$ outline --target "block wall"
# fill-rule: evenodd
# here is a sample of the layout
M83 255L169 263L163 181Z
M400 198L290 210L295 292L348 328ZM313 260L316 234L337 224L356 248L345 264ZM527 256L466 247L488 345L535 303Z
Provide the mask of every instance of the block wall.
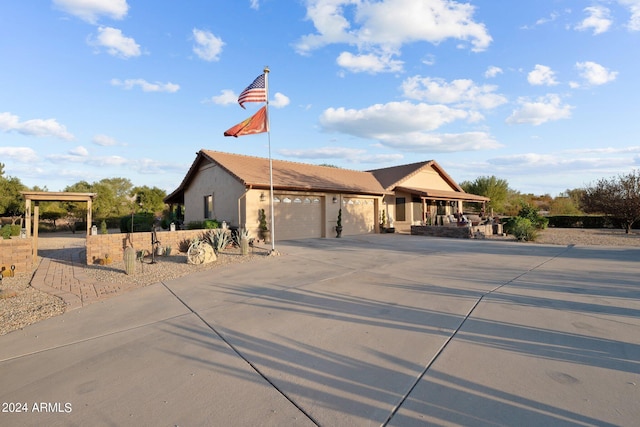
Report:
M32 271L32 238L19 238L15 237L10 239L0 239L0 269L3 265L6 269L10 269L10 265L15 265L15 273L23 273Z
M104 258L107 253L113 261L121 261L123 258L124 248L131 245L136 251L141 250L152 251L151 232L137 232L135 233L122 233L91 235L87 237L86 252L86 260L87 264L93 264L99 259ZM155 232L161 247L171 246L174 254L178 252L181 244L185 241L189 241L195 237L201 237L206 230L181 230L177 231L161 231Z

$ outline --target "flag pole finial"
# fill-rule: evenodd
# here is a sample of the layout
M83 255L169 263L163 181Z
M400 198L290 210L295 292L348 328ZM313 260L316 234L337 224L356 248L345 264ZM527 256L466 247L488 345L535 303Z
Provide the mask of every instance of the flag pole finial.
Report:
M265 66L263 72L265 73L269 73L270 71L270 70L268 66Z

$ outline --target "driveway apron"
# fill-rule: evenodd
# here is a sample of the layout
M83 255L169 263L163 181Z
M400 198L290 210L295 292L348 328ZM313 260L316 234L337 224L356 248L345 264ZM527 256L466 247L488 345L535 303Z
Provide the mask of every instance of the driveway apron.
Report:
M324 425L475 425L633 425L640 417L640 291L637 278L640 250L625 248L588 248L388 235L369 235L336 239L313 239L278 243L279 256L198 273L137 290L0 337L0 374L4 378L0 396L4 402L57 402L71 405L69 412L0 413L0 425Z

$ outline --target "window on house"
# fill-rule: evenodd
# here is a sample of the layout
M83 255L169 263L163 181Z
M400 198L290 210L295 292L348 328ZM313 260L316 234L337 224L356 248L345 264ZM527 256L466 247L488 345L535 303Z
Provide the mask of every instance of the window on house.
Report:
M208 196L204 196L204 218L207 219L214 219L213 216L213 195L206 195Z
M400 197L396 198L396 216L395 220L398 221L406 221L406 214L405 205L406 199L403 197Z

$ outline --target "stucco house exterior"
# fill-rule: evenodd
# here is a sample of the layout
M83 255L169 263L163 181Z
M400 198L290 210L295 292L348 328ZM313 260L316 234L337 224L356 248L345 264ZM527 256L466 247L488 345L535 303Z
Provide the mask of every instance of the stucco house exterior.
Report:
M370 171L359 171L287 161L272 160L274 196L274 235L277 240L335 236L335 228L339 211L342 207L343 236L380 232L381 211L385 210L385 217L391 219L396 230L408 231L412 224L435 222L438 214L443 215L459 211L463 202L483 203L489 199L464 192L435 161L430 161ZM253 236L258 236L259 212L263 208L267 216L267 223L271 225L269 197L269 159L201 149L179 187L164 199L173 208L178 205L184 206L184 223L214 219L227 222L230 226L247 228Z

